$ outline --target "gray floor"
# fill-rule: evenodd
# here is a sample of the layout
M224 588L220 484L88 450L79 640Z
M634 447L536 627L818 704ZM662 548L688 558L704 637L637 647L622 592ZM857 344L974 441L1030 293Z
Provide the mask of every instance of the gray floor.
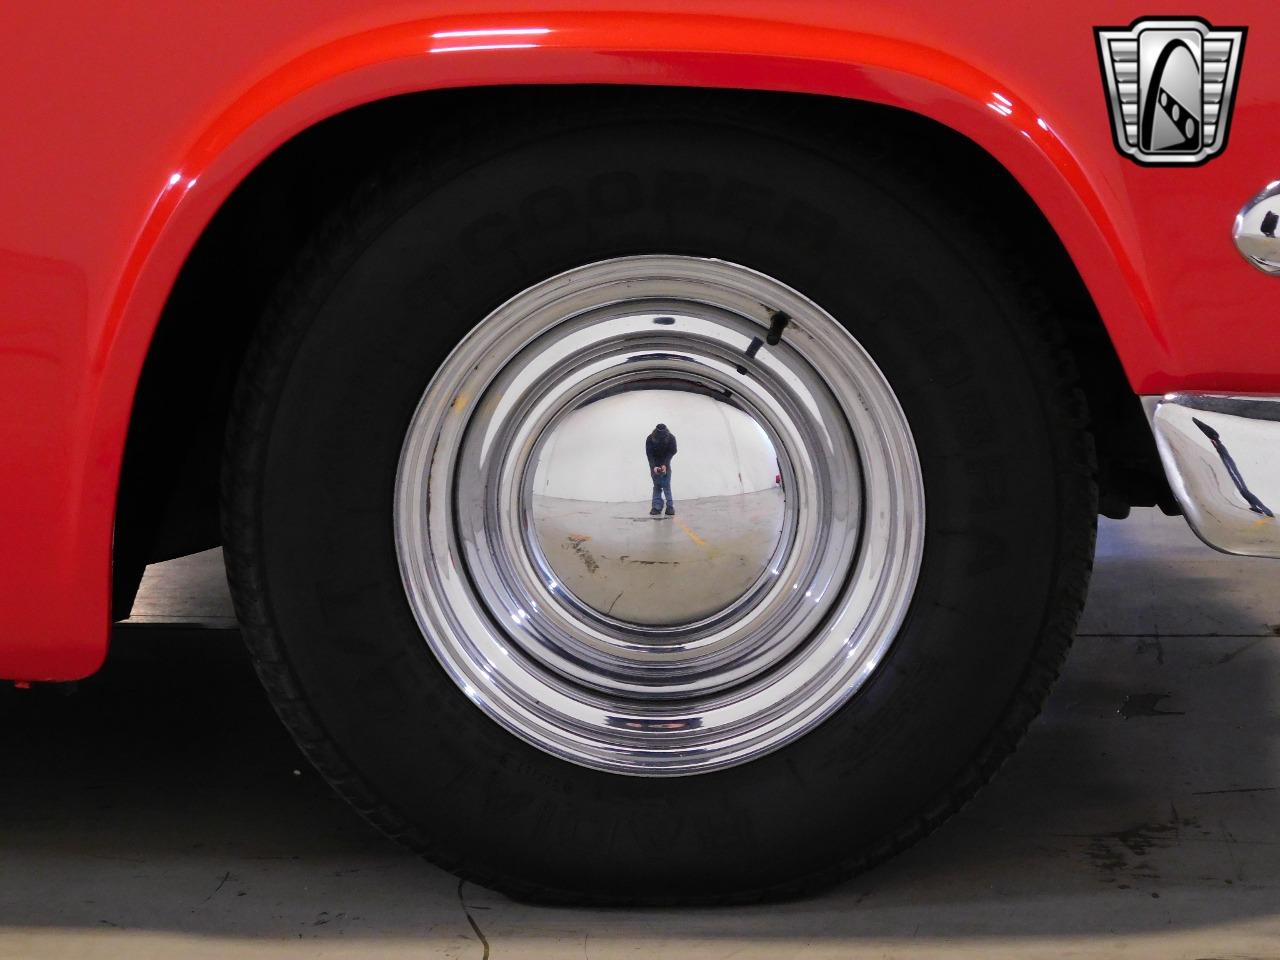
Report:
M108 668L71 697L44 690L0 692L7 761L0 798L0 957L531 957L564 958L1131 957L1170 959L1280 957L1280 601L1274 588L1280 565L1218 556L1196 542L1180 522L1141 512L1126 522L1105 524L1087 616L1061 682L1027 740L998 777L964 812L905 856L814 899L745 909L597 912L526 907L452 878L382 839L345 808L304 764L267 709L230 631L211 629L229 617L214 553L150 574L138 623L121 629ZM200 603L191 626L171 626L174 602Z
M746 494L679 500L675 516L650 516L650 502L602 503L534 496L535 529L543 552L562 584L588 606L622 621L651 625L687 624L719 612L739 599L764 575L783 528L785 505L781 489L775 488Z

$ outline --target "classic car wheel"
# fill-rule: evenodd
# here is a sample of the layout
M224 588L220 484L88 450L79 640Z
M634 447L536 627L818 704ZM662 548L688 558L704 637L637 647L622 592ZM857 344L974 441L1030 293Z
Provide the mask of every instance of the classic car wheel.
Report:
M236 607L265 686L301 746L337 789L380 828L462 875L524 897L612 902L708 902L786 894L857 870L909 844L956 809L1000 764L1038 710L1070 639L1090 568L1096 492L1082 403L1050 309L965 204L887 153L752 117L633 109L598 119L587 113L493 129L440 150L412 150L347 204L301 258L252 346L237 394L225 473L225 539ZM755 523L763 532L720 567L695 505L645 529L698 574L633 577L634 557L563 524L567 503L545 479L558 450L577 443L590 477L608 476L609 410L667 402L686 393L757 438L777 463L777 489L726 489L727 537ZM574 514L639 537L578 482Z

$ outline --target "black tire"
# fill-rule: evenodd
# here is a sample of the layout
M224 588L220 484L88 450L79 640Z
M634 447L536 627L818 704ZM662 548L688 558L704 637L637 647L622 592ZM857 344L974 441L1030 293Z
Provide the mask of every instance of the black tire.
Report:
M614 903L720 902L791 895L862 869L911 844L959 808L1000 765L1037 714L1069 644L1090 571L1096 510L1093 453L1074 370L1047 300L1014 263L997 232L959 196L871 137L767 116L709 97L635 97L608 112L566 109L554 121L501 123L440 149L411 149L342 208L306 252L261 325L236 393L224 477L224 536L236 611L269 696L303 749L339 792L384 832L468 879L523 898ZM393 540L392 496L405 428L432 373L463 334L502 301L539 280L588 261L653 252L712 256L751 266L799 289L849 327L883 370L911 424L923 471L927 509L924 560L908 618L872 679L820 728L760 759L712 774L661 778L617 776L563 762L517 739L481 713L452 682L428 649L406 603Z

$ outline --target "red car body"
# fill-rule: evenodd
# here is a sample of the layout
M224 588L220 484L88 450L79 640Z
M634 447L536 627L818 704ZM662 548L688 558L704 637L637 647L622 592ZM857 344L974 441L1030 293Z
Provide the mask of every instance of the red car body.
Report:
M58 3L9 5L0 22L0 328L0 677L27 680L72 680L95 671L106 653L116 492L135 389L158 319L186 257L236 185L285 141L326 117L397 93L489 85L591 83L756 89L827 95L889 105L934 119L976 142L1016 178L1056 231L1096 304L1135 394L1191 389L1280 392L1280 339L1273 334L1276 282L1246 266L1233 246L1229 228L1237 208L1280 170L1276 122L1280 77L1272 62L1280 39L1280 9L1265 3L1220 3L1192 13L1249 30L1227 149L1202 166L1154 168L1132 164L1113 144L1093 29L1167 11L1129 3L1091 2L1015 7L1005 3L835 2L828 0L637 0L569 6L538 0L384 0L175 5L141 0L128 4Z

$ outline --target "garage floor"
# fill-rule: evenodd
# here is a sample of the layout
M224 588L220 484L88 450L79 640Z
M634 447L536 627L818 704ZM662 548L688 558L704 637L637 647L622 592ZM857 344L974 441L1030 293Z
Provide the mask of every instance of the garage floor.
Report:
M766 572L767 564L777 546L784 523L785 504L782 490L775 488L745 494L676 501L676 515L649 516L650 502L606 503L533 496L534 527L544 555L563 586L594 610L630 623L664 625L689 623L712 615L743 596Z
M1280 564L1218 556L1195 541L1182 523L1143 510L1125 523L1104 523L1093 590L1080 636L1045 714L1001 774L963 813L908 854L821 896L796 903L724 910L588 911L528 907L459 881L393 846L351 813L307 767L272 716L236 642L215 553L151 570L135 623L120 628L109 667L72 696L46 690L0 692L5 769L0 802L0 958L91 957L461 957L632 958L1007 957L1280 958Z

